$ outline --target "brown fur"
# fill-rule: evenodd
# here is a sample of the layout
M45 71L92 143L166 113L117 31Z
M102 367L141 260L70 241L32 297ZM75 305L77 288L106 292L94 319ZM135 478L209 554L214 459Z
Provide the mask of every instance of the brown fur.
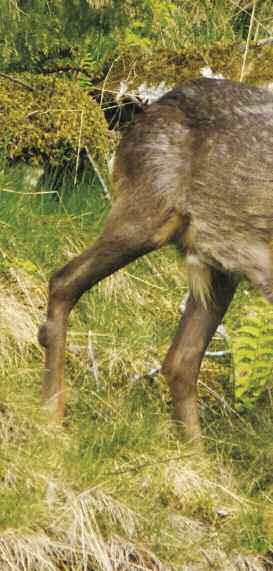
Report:
M164 95L160 100L138 115L137 119L124 134L116 153L113 172L113 182L116 199L103 231L93 246L55 273L50 282L47 323L40 330L39 340L46 349L46 368L44 386L44 399L61 417L64 405L63 392L64 352L68 316L72 308L83 293L99 281L140 256L168 243L174 243L185 257L189 270L190 295L185 312L173 344L166 358L163 368L170 386L178 419L184 423L188 433L195 436L199 435L199 426L196 395L196 383L203 355L214 332L228 307L241 276L247 277L272 302L273 298L273 94L267 91L227 81L201 79L188 82Z

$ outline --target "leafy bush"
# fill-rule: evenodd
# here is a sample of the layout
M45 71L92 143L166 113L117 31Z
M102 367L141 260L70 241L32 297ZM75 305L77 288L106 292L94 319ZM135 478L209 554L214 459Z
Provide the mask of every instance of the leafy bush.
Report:
M34 75L26 73L3 79L0 86L1 111L0 116L0 149L5 158L12 161L21 160L37 164L46 164L52 167L65 167L69 164L75 166L80 150L87 146L94 159L101 161L106 157L108 146L108 129L103 113L99 105L76 83L65 79Z

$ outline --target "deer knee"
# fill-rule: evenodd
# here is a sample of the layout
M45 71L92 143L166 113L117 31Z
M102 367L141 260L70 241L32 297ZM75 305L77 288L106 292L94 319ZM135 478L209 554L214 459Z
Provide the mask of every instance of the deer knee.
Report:
M54 324L51 320L47 320L47 322L41 325L38 330L38 340L40 345L45 348L48 348L56 336L56 333L55 329Z
M48 317L47 321L39 327L38 332L38 340L41 346L45 348L49 348L50 346L54 346L55 343L61 339L64 339L65 333L64 334L65 328L66 315L63 309L61 312L53 314L51 317Z
M54 314L54 320L58 319L62 321L69 313L75 302L77 290L77 285L73 287L72 283L74 278L74 273L67 271L70 265L67 265L54 273L49 280L49 315L51 318Z
M49 342L48 335L48 331L47 324L45 323L40 326L38 330L38 336L37 334L39 344L43 347L46 348L48 345L48 340Z

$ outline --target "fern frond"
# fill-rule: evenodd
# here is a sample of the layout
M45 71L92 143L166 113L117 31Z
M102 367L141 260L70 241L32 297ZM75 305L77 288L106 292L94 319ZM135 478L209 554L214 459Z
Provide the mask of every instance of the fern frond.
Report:
M257 294L253 294L251 298L245 314L242 319L240 327L237 330L232 342L235 376L235 394L237 399L247 408L252 408L267 388L272 388L273 384L273 308L266 300Z

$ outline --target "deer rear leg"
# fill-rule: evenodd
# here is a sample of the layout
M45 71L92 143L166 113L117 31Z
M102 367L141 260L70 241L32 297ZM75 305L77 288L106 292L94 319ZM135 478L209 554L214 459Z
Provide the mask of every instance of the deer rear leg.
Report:
M128 205L128 201L124 204L115 204L106 222L104 230L93 246L67 264L53 275L50 281L49 290L47 321L40 329L38 336L41 345L45 347L45 370L43 388L43 401L54 416L62 417L64 412L64 355L68 317L71 310L83 293L104 278L139 257L159 247L163 244L171 240L181 221L174 212L158 213L156 219L148 218L144 211L141 215Z
M199 299L195 299L191 293L188 299L184 314L172 345L163 364L163 372L170 386L177 419L182 422L187 436L199 441L201 436L197 402L197 380L203 356L210 341L225 313L236 289L236 284L233 278L228 275L212 270L212 292L206 308Z

